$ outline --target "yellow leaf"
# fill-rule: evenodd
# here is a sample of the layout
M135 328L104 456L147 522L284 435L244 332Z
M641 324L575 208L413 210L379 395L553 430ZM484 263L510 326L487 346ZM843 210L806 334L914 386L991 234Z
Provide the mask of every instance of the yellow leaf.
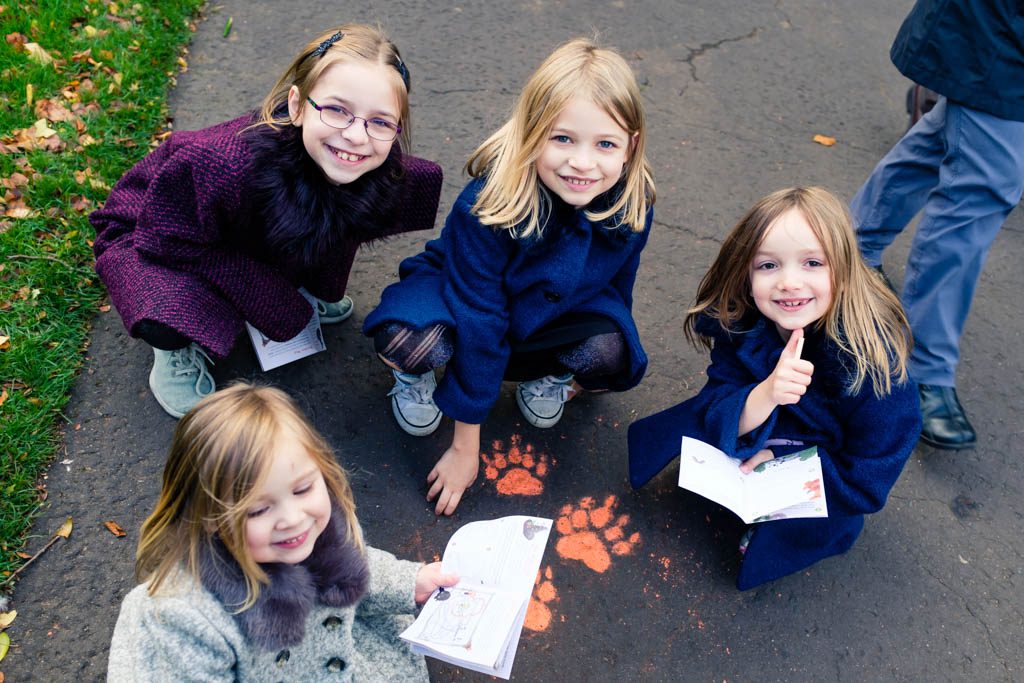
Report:
M10 645L10 638L6 632L0 632L0 662L5 657L9 649Z
M69 516L66 520L57 531L54 535L60 536L66 539L70 537L72 531L73 523L73 518Z
M119 86L121 85L123 77L122 73L118 72L115 72L112 76L113 79L115 83Z
M836 142L836 138L819 134L817 134L813 137L813 141L824 146L833 146Z
M177 63L182 69L183 70L187 70L188 66L188 65L185 59L181 57L177 58Z
M95 138L88 134L84 134L79 137L78 141L83 147L96 144L97 142Z
M17 610L13 610L8 612L0 612L0 629L7 628L15 619L17 615Z
M31 128L27 129L30 135L39 138L46 138L57 134L57 132L48 126L47 119L43 118L37 120Z
M87 25L82 28L84 33L87 38L94 38L98 32L96 28L90 25Z
M26 42L25 47L29 54L30 59L42 65L48 65L53 63L53 58L39 44L31 42Z
M10 348L10 337L7 335L0 335L0 351L4 351Z
M26 86L26 102L28 107L32 107L34 95L34 89L32 84L28 83Z

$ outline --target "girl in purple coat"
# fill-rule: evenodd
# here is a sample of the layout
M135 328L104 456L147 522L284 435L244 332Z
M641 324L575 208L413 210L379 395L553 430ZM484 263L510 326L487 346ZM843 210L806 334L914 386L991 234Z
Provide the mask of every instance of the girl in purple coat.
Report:
M737 459L737 467L746 474L765 460L815 445L821 459L828 518L771 520L751 527L740 544L745 553L737 584L742 590L799 570L827 556L845 552L859 535L866 514L880 510L917 441L920 425L916 385L906 374L911 335L898 299L860 257L846 207L824 189L811 187L781 190L759 201L725 238L718 257L702 281L684 327L690 340L712 350L707 383L698 395L678 405L632 424L629 430L630 478L635 488L643 485L679 454L682 435L705 441Z
M104 207L89 217L96 229L96 268L130 334L146 341L155 350L150 386L159 404L177 418L216 388L205 363L228 355L247 320L270 340L285 341L302 331L314 312L299 288L313 295L321 323L341 322L351 314L354 303L343 294L358 245L399 232L433 228L442 175L436 164L402 154L409 144L409 72L396 47L376 28L350 23L325 32L302 49L265 99L260 111L200 131L177 132L127 173L116 185Z
M376 350L395 375L391 408L401 428L416 436L434 432L443 412L456 420L453 442L428 476L428 499L437 498L436 513L451 514L479 471L480 426L497 398L503 378L520 382L515 397L526 420L538 427L552 427L562 415L563 403L581 389L623 391L639 383L647 363L631 313L633 287L641 252L649 235L655 191L645 153L646 126L639 90L631 70L621 55L578 39L559 47L530 78L509 121L478 148L466 166L473 179L457 199L440 237L400 266L401 281L384 290L380 306L367 318L363 331L374 337ZM435 392L435 367L448 364Z

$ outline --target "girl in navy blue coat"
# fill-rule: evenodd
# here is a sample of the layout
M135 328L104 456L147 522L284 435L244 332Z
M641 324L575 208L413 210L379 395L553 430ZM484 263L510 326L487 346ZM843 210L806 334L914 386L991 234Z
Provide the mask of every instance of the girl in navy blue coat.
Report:
M712 350L707 383L695 398L632 424L629 431L631 484L639 488L679 454L681 436L698 438L737 458L737 466L745 472L776 456L816 445L821 458L828 518L776 520L750 527L741 542L744 556L737 587L746 589L799 570L823 558L849 550L863 526L863 514L880 510L917 441L920 425L917 392L905 369L910 346L909 328L897 298L861 259L845 206L821 188L792 188L769 195L752 208L725 239L715 262L703 279L684 326L689 340Z
M503 379L519 381L516 400L526 419L537 427L552 427L562 415L563 403L581 389L624 391L638 384L648 364L631 313L633 288L641 251L649 238L655 190L645 152L646 125L639 90L631 69L619 54L578 38L556 49L529 79L510 119L474 152L466 167L473 179L458 197L440 237L428 243L422 253L401 263L400 281L384 290L380 306L367 318L363 331L373 336L378 354L396 375L391 407L400 426L411 435L426 435L436 430L443 412L456 420L453 442L428 476L428 501L437 498L436 513L451 514L478 474L480 427L498 397ZM446 364L444 378L435 386L434 369Z

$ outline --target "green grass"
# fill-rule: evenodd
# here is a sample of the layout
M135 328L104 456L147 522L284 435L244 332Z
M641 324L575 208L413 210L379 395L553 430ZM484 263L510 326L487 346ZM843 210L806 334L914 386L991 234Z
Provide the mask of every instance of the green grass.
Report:
M202 0L157 0L139 4L101 0L0 0L0 33L7 38L0 50L0 297L0 582L20 565L30 524L45 496L40 477L60 447L64 407L87 345L90 319L104 302L104 292L94 272L91 246L94 234L86 215L102 203L115 181L151 148L153 139L167 127L166 89L182 66L182 47L189 41ZM75 119L43 121L63 142L63 149L37 148L38 137L24 147L17 144L46 112L46 102L60 103ZM34 48L24 41L40 46L55 61L45 65L33 59ZM50 119L61 118L50 106Z

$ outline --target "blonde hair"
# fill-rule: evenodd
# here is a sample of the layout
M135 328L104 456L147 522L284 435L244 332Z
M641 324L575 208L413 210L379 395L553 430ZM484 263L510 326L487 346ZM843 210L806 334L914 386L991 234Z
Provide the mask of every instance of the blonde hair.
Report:
M364 546L355 513L355 505L346 474L338 464L329 445L311 425L290 397L279 389L238 382L202 400L180 420L176 428L163 475L161 492L156 507L143 524L136 556L136 578L149 582L148 592L155 595L165 581L182 566L198 581L200 554L211 545L215 534L237 563L245 578L248 596L238 611L250 608L259 596L261 586L270 582L266 574L249 553L245 535L246 517L272 460L277 439L284 432L294 436L318 466L334 503L343 516L349 537L361 551Z
M791 210L799 210L824 250L831 277L832 299L825 315L815 323L815 329L824 329L826 334L854 364L848 392L859 392L865 380L870 380L876 395L880 397L891 392L893 378L902 384L907 378L907 359L912 344L908 322L898 299L860 257L849 213L844 204L828 191L819 187L795 187L777 191L758 201L725 237L716 260L701 281L695 301L685 320L684 329L689 342L711 348L711 339L697 332L696 323L701 313L716 319L725 330L737 332L736 325L756 307L751 294L750 268L756 252L768 231L779 217Z
M275 128L292 123L286 108L289 91L293 85L297 87L303 104L320 77L327 69L336 64L363 61L387 66L386 71L399 103L400 124L402 128L399 138L400 149L407 152L411 145L411 126L408 89L400 71L408 72L397 48L380 29L361 24L345 24L327 30L305 45L273 87L263 101L256 126L265 125ZM337 33L341 33L342 37L329 45L321 54L314 54L322 43L333 37Z
M535 165L555 121L568 102L575 97L587 97L608 114L631 137L631 149L623 174L623 190L611 206L602 211L587 211L586 218L597 223L617 215L617 226L625 225L635 232L643 232L648 207L655 201L655 188L646 152L646 119L635 77L626 61L615 51L598 47L590 40L579 38L558 47L530 77L509 120L474 151L466 165L466 171L473 177L487 176L472 210L481 223L511 230L516 237L526 237L543 231L544 194Z

